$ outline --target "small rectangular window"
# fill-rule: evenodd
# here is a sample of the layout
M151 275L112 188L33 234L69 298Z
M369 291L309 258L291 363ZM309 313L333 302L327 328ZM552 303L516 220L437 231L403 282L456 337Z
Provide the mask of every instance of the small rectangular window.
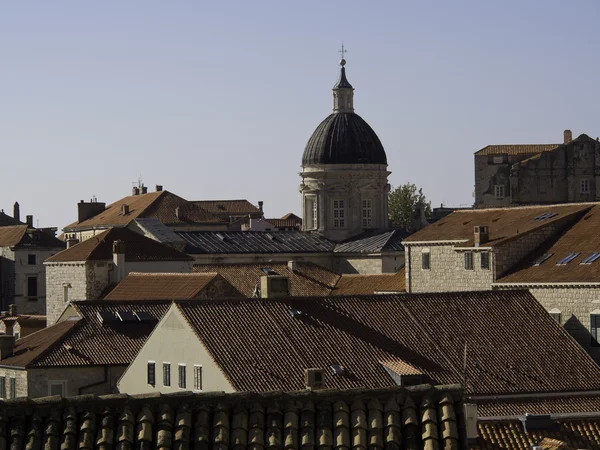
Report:
M334 223L333 224L334 228L345 228L345 209L344 200L333 200L333 219Z
M493 164L502 164L504 161L504 157L502 156L494 156L493 159Z
M590 191L590 187L589 180L587 179L583 179L580 183L580 193L583 194L588 194Z
M430 252L423 252L422 255L422 269L427 270L431 269L430 268Z
M37 276L31 276L27 277L27 296L30 297L37 297L38 293L37 284Z
M179 364L178 370L179 380L179 388L185 389L186 387L186 365L184 364Z
M194 390L202 390L202 366L196 365L194 367Z
M600 345L599 341L600 337L600 315L594 314L590 314L590 326L591 342L591 346L595 347L599 347Z
M36 265L36 255L34 254L28 254L28 265Z
M163 385L165 386L169 386L171 385L170 374L170 363L163 363Z
M306 202L306 214L307 220L306 229L310 230L317 229L318 222L317 209L317 201L316 197L307 197Z
M473 253L471 252L465 252L464 255L464 268L467 270L472 270L474 269L473 264Z
M147 367L147 384L154 386L155 386L156 380L155 372L156 366L155 362L148 362Z
M362 202L362 219L363 227L366 228L370 228L372 225L372 200L370 199L363 199Z
M505 186L503 185L495 185L494 188L494 194L496 199L504 199L505 197Z
M9 398L13 399L16 398L16 379L13 377L11 377L10 380L10 387Z
M51 381L49 382L48 391L48 395L53 396L59 396L64 397L65 395L65 382L63 381Z
M546 253L544 254L535 260L534 259L533 265L535 266L539 266L553 255L552 253Z
M0 379L0 398L6 398L6 378L3 376L1 376Z
M489 252L483 252L480 254L481 260L481 269L485 270L489 270L490 268L490 256Z

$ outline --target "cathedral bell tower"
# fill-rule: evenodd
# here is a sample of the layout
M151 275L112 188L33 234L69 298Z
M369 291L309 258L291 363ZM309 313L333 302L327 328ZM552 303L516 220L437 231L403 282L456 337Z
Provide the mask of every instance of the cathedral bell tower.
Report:
M333 88L333 113L323 120L309 140L303 153L300 191L302 195L302 204L303 230L317 232L334 241L342 241L368 230L379 230L388 228L388 195L390 187L388 183L387 157L381 142L371 127L358 115L354 112L354 89L346 77L346 60L342 57L340 64L340 76Z

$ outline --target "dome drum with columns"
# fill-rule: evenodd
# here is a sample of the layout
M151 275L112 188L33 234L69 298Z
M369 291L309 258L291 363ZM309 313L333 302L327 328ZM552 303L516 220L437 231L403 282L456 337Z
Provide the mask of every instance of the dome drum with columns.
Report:
M333 111L317 128L307 143L302 160L302 182L300 189L302 196L303 230L308 231L315 231L332 240L341 241L356 235L366 230L388 229L388 195L390 187L388 183L387 159L385 151L375 132L361 117L354 112L353 101L354 89L347 79L344 66L346 62L342 58L340 78L333 89L334 106Z

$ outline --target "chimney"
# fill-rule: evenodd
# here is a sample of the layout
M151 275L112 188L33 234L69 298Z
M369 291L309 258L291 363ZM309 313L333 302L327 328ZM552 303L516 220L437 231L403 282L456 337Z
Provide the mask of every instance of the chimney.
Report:
M296 271L298 267L297 266L297 261L293 260L289 260L291 261L288 261L288 268L293 272L295 272Z
M122 215L126 215L129 214L129 205L125 204L122 204Z
M0 335L0 361L10 357L14 355L15 339L15 335Z
M67 248L70 248L80 242L79 241L77 238L73 237L66 239Z
M17 314L17 306L16 304L13 304L9 305L9 315L12 316L16 316Z
M125 256L126 246L124 241L118 240L113 241L113 252L114 274L114 282L119 282L126 276L125 269Z
M306 388L311 390L318 389L324 389L324 370L320 368L310 368L305 370L305 384Z
M262 201L258 201L258 205L260 212L263 212L263 208L264 202Z
M489 240L489 236L488 227L486 226L474 226L474 246L477 247L488 242Z
M471 443L476 441L478 436L477 419L478 421L477 405L473 403L464 403L464 416L466 432L468 442Z
M158 185L157 183L156 188L156 192L160 192L163 191L163 187L162 185Z
M134 196L139 195L140 191L139 187L135 187L135 185L132 189L132 195Z
M261 298L269 298L286 297L290 295L289 282L289 278L284 276L276 275L261 275L261 281L260 288Z
M15 202L13 208L13 218L19 221L20 221L20 206L18 202Z
M80 223L103 212L105 209L106 204L102 202L92 201L88 203L81 200L78 204L78 222Z
M566 144L572 141L572 131L570 130L565 130L564 133L564 144Z
M33 215L27 215L26 218L26 222L28 226L28 227L33 228Z
M141 194L146 194L147 192L147 187L143 185L141 187Z

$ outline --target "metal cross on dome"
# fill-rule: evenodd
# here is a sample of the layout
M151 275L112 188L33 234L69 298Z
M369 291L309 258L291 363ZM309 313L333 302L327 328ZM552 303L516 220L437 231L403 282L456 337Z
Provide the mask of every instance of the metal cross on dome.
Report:
M347 51L344 46L343 42L342 41L341 49L337 51L341 54L341 59L345 59L344 58L345 53L347 53Z

